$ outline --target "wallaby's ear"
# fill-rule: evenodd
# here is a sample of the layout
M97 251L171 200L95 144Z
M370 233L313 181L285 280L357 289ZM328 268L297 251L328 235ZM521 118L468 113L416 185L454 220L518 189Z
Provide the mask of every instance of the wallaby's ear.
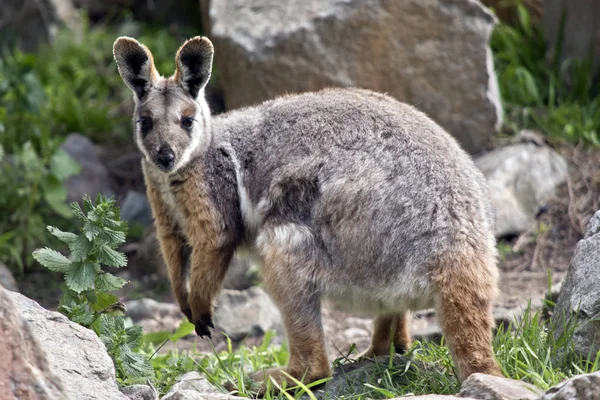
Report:
M114 58L117 64L119 73L124 81L135 94L140 101L151 87L153 82L158 78L158 73L155 68L151 52L143 45L133 38L125 37L120 37L114 42L113 51Z
M196 98L201 90L205 87L209 80L211 73L214 49L212 44L208 38L198 36L186 41L179 49L176 56L176 70L174 78L193 98Z

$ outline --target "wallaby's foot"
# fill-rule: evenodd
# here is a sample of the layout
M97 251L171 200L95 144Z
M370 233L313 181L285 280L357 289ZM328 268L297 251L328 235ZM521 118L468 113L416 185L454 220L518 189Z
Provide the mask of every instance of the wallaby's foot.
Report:
M376 317L374 321L374 330L371 344L368 349L358 356L359 360L385 355L389 355L390 349L390 344L393 342L396 353L402 353L406 351L411 347L412 341L410 335L410 312L405 312L399 314L380 316Z
M435 278L438 287L437 312L441 327L458 373L458 377L461 382L474 373L482 373L499 376L503 375L494 357L492 346L492 330L494 323L492 313L493 302L496 294L496 269L486 266L487 257L475 255L456 260L456 264L443 266Z

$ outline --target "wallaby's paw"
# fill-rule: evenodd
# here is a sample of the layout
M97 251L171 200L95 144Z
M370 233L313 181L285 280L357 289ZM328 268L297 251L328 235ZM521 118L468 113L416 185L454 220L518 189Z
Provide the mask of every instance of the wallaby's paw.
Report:
M191 322L193 320L192 316L192 312L190 307L189 306L187 307L182 307L181 310L182 312L188 320L189 321Z
M214 325L212 321L212 318L210 314L202 314L198 320L194 321L195 329L196 332L199 337L203 338L206 336L209 338L211 338L210 328L214 329Z

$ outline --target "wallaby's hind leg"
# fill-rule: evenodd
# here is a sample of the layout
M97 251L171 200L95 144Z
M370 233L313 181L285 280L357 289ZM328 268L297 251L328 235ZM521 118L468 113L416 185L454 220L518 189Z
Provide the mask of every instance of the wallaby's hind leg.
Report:
M485 257L468 259L466 257L452 265L447 264L443 265L434 279L437 285L438 295L436 302L436 309L439 321L457 370L459 380L463 381L473 373L481 373L502 376L500 369L494 358L492 347L492 330L494 323L492 313L492 308L496 293L496 284L497 274L494 269L487 267Z
M400 353L409 349L412 343L410 335L410 314L408 311L398 314L377 316L374 320L374 328L371 345L366 351L359 355L359 358L368 358L376 356L389 354L391 339L393 341L396 352Z
M286 330L290 354L288 365L283 371L298 380L308 383L331 375L324 339L324 333L321 322L320 299L319 293L312 279L314 271L317 265L310 256L306 256L301 248L296 248L294 242L302 239L298 232L287 231L285 226L277 231L277 235L265 236L260 241L260 248L264 263L263 268L263 284L280 310ZM283 374L281 369L270 369L265 371L258 371L252 375L252 379L259 381L268 380L271 376L279 384L287 380L287 387L296 386Z

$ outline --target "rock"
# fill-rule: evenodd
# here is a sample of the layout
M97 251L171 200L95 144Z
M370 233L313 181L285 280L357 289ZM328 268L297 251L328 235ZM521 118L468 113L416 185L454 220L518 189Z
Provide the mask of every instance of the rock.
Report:
M108 196L113 196L114 193L109 184L110 181L108 172L106 168L101 162L97 154L93 143L86 137L76 133L68 134L62 148L80 164L81 170L79 174L69 177L65 182L65 186L67 190L67 201L70 203L76 201L81 202L82 197L86 194L94 198L99 193Z
M200 18L200 13L198 1L186 0L162 0L158 1L138 0L105 0L101 1L91 0L74 0L74 4L79 8L83 8L93 20L105 20L117 17L125 11L131 12L134 20L160 25L167 25L172 33L177 32L178 28L187 27L192 27L197 29L201 23Z
M130 400L158 400L158 393L156 389L151 386L141 384L137 384L121 388L121 392Z
M24 399L58 399L66 397L63 384L59 378L53 373L44 349L36 339L30 327L24 321L22 317L22 310L17 307L11 299L8 291L0 287L0 346L3 350L0 353L0 393L7 398Z
M245 400L246 398L239 397L221 393L200 393L196 391L192 390L182 390L166 396L160 400Z
M156 273L166 278L167 274L167 270L157 237L155 228L152 224L144 231L135 256L130 263L129 269L134 276L142 276Z
M209 382L205 376L197 372L190 372L180 377L178 381L161 400L231 400L242 399L239 397L230 395L219 392L219 390Z
M566 180L568 173L568 166L565 159L547 146L538 146L532 143L520 143L497 149L476 159L477 166L483 171L487 178L490 190L491 201L496 210L496 236L501 237L523 232L530 228L536 215L547 203L554 194L557 187Z
M225 289L240 290L244 290L256 285L259 280L259 276L258 269L249 261L236 256L232 260L227 271L223 285Z
M577 323L572 336L576 352L583 357L594 356L600 351L600 321L598 317L600 313L600 251L600 233L597 229L600 224L600 211L597 211L588 224L588 230L585 237L578 243L572 258L555 307L553 317L555 324L555 337L562 335L565 328L565 321L577 315Z
M145 194L132 190L128 190L126 193L120 208L122 220L128 221L130 223L136 223L146 227L147 226L151 225L153 220L151 206Z
M17 312L21 315L42 347L46 352L50 369L62 381L68 398L73 399L81 399L84 392L86 400L125 400L128 398L120 392L115 377L115 369L113 363L100 339L90 330L70 321L60 313L46 310L34 301L18 293L8 292Z
M579 375L557 385L549 390L538 399L540 400L569 400L598 399L600 391L600 372L590 373L592 374Z
M132 320L141 326L145 332L168 331L172 331L178 327L184 317L177 304L169 303L161 303L149 298L139 299L126 302L127 314Z
M35 50L39 44L47 42L53 38L59 26L65 23L69 24L74 16L73 6L71 0L3 0L0 4L0 48L7 46L16 46L23 50L31 52Z
M501 122L502 110L488 41L496 20L491 13L476 0L412 0L394 1L334 0L312 1L298 0L283 2L276 0L211 0L208 7L200 7L209 14L203 18L210 21L210 36L216 48L215 58L224 92L226 109L231 109L257 103L287 93L311 91L333 86L355 86L387 93L400 100L415 105L429 115L459 140L466 150L473 153L482 151Z
M592 73L597 79L600 74L600 22L598 18L600 14L600 2L587 0L546 0L544 3L543 28L548 50L546 57L549 63L553 63L557 56L556 52L560 49L558 58L561 63L568 59L581 60L589 57L593 63L592 68Z
M458 393L458 397L470 397L481 400L532 400L537 398L544 392L532 385L524 382L485 374L474 373L462 383L460 392Z
M261 287L253 287L244 291L224 290L223 291L217 301L217 306L214 313L213 318L215 325L229 336L232 340L237 341L241 340L248 336L259 336L270 330L275 330L280 333L283 333L283 327L279 311L269 297Z
M18 292L19 290L17 283L10 269L4 264L0 261L0 286L1 286L10 291Z

